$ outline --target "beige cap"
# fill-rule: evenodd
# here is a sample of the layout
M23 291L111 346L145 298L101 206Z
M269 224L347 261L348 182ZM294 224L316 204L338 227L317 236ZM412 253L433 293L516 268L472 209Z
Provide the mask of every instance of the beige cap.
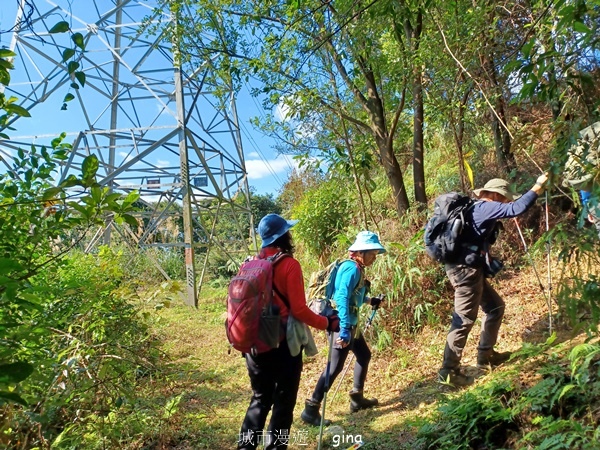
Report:
M507 181L500 178L495 178L490 180L485 184L483 188L476 189L472 192L479 198L484 191L497 193L503 196L509 200L509 201L513 201L520 196L511 191L509 185Z

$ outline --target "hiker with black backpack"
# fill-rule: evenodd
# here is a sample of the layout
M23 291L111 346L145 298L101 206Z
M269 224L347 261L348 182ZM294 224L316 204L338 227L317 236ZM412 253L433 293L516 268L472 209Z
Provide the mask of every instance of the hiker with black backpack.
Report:
M510 359L511 352L498 352L494 350L504 313L505 303L486 279L495 275L502 267L502 263L491 256L489 249L496 239L501 219L517 217L527 211L534 203L543 190L548 178L545 173L537 178L535 185L520 198L510 191L508 182L498 178L488 181L483 188L473 190L479 201L473 202L462 211L460 241L452 244L458 247L454 261L444 261L446 273L455 291L452 321L445 347L442 366L438 373L440 381L457 386L466 386L473 383L474 377L463 374L460 370L460 362L467 338L477 317L479 306L484 314L481 323L481 332L478 347L477 366L481 368L495 367Z
M383 296L375 297L368 297L370 284L365 278L364 269L373 264L378 255L387 252L381 244L377 234L369 231L361 231L349 249L349 259L340 264L335 275L333 301L339 313L340 323L340 331L333 336L333 347L330 362L321 375L313 392L312 397L305 402L305 408L301 414L301 418L305 423L317 426L321 425L321 416L319 408L328 388L343 369L348 354L351 350L356 358L354 369L354 382L353 389L349 392L350 398L350 411L355 412L361 409L370 408L378 404L377 399L364 398L363 391L371 356L371 352L363 335L357 334L358 312L362 304L370 304L376 308L382 300ZM330 421L324 419L324 425L330 425Z
M265 449L287 449L303 364L302 353L302 344L290 343L287 325L293 316L294 320L318 329L333 332L339 330L339 318L336 310L328 310L327 316L318 315L309 309L306 303L302 270L298 261L292 257L294 248L290 230L298 221L288 221L276 214L268 214L259 222L258 231L263 243L258 259L271 259L273 264L272 286L273 302L278 311L281 324L281 330L278 346L269 350L243 353L245 359L253 393L239 434L238 449L256 449L258 445L265 445ZM272 413L266 432L264 429L267 416L272 409ZM235 333L233 321L229 321L231 325L231 334Z

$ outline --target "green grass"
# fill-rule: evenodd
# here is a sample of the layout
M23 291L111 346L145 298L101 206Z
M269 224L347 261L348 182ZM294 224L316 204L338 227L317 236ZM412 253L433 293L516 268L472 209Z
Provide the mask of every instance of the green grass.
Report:
M543 298L522 303L507 292L501 292L507 301L508 311L500 335L500 349L518 350L524 344L523 354L503 368L487 375L480 372L473 388L455 391L437 383L436 378L446 336L446 324L437 324L392 342L378 351L375 334L367 335L373 354L365 390L366 396L379 398L380 407L352 414L348 411L352 369L348 372L336 395L339 379L334 383L329 395L326 416L344 431L336 447L335 435L325 434L323 448L348 448L359 436L366 444L365 449L388 450L430 448L466 448L464 442L478 442L471 427L476 423L480 434L485 437L487 423L493 419L497 425L499 439L508 439L509 448L532 448L541 443L552 449L552 441L545 440L543 433L564 430L563 435L553 438L558 442L584 442L595 432L589 423L567 428L564 421L535 420L527 403L527 395L533 395L541 377L537 374L541 367L561 367L568 373L569 364L566 360L569 350L577 343L566 329L552 346L543 346L547 331L542 326L546 313ZM162 345L165 366L144 383L141 394L146 408L154 409L152 416L160 418L159 423L140 431L139 439L123 448L198 449L218 449L235 448L239 431L251 394L244 361L238 352L229 349L224 330L225 311L225 289L204 289L197 309L184 306L182 301L171 301L168 307L154 309L155 301L145 306ZM314 331L315 339L321 352L313 358L306 358L291 432L302 444L291 445L290 449L317 449L318 428L305 425L299 418L305 398L309 396L326 362L327 345L324 332ZM474 329L469 338L462 362L469 370L474 370L478 332ZM498 397L514 390L516 398L523 398L519 411L506 409L516 405L498 405ZM458 406L465 403L474 407L469 409L471 417L464 416L468 411ZM175 405L169 413L165 413L168 404ZM552 395L541 386L544 395ZM513 415L521 420L513 424Z

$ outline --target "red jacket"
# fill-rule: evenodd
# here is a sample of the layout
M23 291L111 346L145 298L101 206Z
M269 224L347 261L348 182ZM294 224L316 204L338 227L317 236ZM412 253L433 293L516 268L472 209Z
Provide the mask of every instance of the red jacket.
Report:
M308 308L306 302L303 276L300 264L297 260L290 256L282 257L275 265L273 282L276 288L274 294L275 302L280 308L280 313L283 320L286 321L289 314L288 306L280 298L278 292L284 296L290 306L292 315L298 320L314 328L325 330L328 325L328 321L326 317L316 314ZM262 249L259 255L262 259L279 253L279 249L275 247L267 247Z

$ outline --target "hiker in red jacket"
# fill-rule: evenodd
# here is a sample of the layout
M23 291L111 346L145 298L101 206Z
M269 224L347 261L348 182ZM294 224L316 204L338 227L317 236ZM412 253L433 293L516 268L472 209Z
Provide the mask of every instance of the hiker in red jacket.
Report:
M265 445L264 449L287 449L303 364L301 347L292 354L284 331L279 347L257 355L244 354L253 393L239 434L238 449L256 449L258 445ZM328 317L316 314L308 308L306 303L302 270L298 261L293 258L294 247L290 230L298 221L288 221L276 214L267 214L258 224L258 232L262 240L262 246L259 258L265 258L281 253L288 255L279 259L274 266L273 282L274 286L274 301L280 309L282 324L287 324L290 313L298 321L318 329L333 332L339 330L339 319L335 310L328 312ZM264 429L267 416L272 409L271 419L266 431Z

